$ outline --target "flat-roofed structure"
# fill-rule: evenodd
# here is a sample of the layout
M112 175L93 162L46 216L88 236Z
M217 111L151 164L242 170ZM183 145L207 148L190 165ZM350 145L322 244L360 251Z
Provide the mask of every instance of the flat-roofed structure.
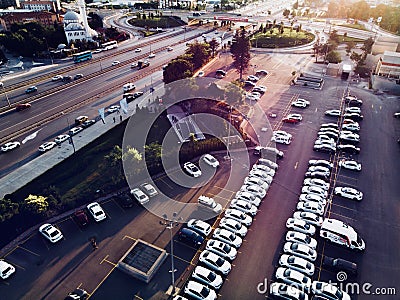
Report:
M383 55L378 61L375 71L375 74L382 76L399 79L400 77L400 52L385 51Z
M133 245L122 257L118 263L117 267L122 271L132 276L137 279L148 283L156 273L164 261L166 259L167 255L166 251L142 240L137 240Z

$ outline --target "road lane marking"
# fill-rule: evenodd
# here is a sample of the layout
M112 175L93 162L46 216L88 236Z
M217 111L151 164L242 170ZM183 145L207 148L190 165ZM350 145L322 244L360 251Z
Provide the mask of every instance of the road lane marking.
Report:
M22 249L23 250L36 256L40 257L41 255L34 252L26 248L19 245L17 247Z
M25 268L13 262L12 264L17 267L23 270L27 270Z
M294 169L297 169L299 161L298 160L295 164Z
M178 256L174 255L173 256L173 257L182 261L191 265L195 265L191 263L191 261L186 260Z
M90 294L87 299L89 299L102 284L109 276L113 271L116 267L114 266L106 275L95 288Z
M356 211L358 210L354 209L344 206L333 203L332 202L332 206L335 206L346 209L348 210L358 212Z
M341 217L354 221L357 221L355 219L345 216L344 215L332 212L331 213L331 214Z
M126 235L121 239L124 240L126 238L136 241L137 239Z

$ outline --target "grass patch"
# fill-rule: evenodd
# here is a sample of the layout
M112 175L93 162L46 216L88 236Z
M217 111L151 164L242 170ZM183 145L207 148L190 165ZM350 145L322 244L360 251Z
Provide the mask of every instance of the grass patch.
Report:
M152 18L147 17L146 19L142 19L133 18L128 20L129 23L133 26L145 28L146 26L149 28L158 28L156 27L163 28L169 28L178 27L182 25L180 22L173 18L162 16L160 17L156 17Z
M298 46L310 43L314 39L314 35L312 33L305 31L296 32L296 29L284 28L284 31L281 35L278 28L273 28L272 33L268 29L266 33L256 33L251 39L251 43L252 47L269 48L278 48Z
M340 42L346 43L348 42L363 43L364 41L364 40L357 38L347 36L339 35Z

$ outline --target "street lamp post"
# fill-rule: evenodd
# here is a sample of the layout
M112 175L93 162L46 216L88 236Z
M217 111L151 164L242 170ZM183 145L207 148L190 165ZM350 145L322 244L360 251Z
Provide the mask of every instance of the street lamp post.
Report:
M171 268L170 273L171 271L171 289L170 298L174 297L175 291L175 276L174 274L176 270L174 264L174 252L173 239L173 235L172 228L177 227L182 219L181 217L177 218L178 214L175 211L172 215L172 219L168 220L169 219L167 215L165 213L162 217L166 220L164 221L160 221L160 224L166 226L165 228L170 230L170 242Z
M50 56L51 62L52 65L54 63L53 60L52 56L50 52L48 43L46 37L43 37L44 42L45 41L47 48L47 50Z
M4 84L3 82L0 82L0 86L3 90L4 94L6 98L6 100L8 104L9 107L11 107L11 104L7 93L5 89Z
M67 134L69 135L69 139L68 139L73 148L73 152L75 155L76 151L75 146L73 140L72 135ZM69 130L71 126L70 125L68 115L63 112L61 114L66 116L67 123L68 127L68 131Z

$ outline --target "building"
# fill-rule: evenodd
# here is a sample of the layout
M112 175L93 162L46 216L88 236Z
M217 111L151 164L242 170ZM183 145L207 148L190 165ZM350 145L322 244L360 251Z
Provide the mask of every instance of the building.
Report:
M41 24L46 27L53 27L55 23L56 23L58 19L56 14L51 12L42 11L40 12L23 12L15 13L11 12L0 17L0 24L4 30L10 30L10 26L15 23L24 23L37 22Z
M80 14L73 11L69 11L64 15L63 20L64 26L64 30L68 43L78 40L92 40L94 36L97 36L97 32L89 27L87 20L85 5L84 0L79 0L78 4L80 9Z
M378 61L377 65L375 69L375 74L379 76L384 76L390 78L394 78L399 79L400 77L400 52L385 51L383 55Z
M58 12L61 8L60 1L58 0L25 0L27 1L22 1L20 2L21 8L33 10L31 11L49 11Z

